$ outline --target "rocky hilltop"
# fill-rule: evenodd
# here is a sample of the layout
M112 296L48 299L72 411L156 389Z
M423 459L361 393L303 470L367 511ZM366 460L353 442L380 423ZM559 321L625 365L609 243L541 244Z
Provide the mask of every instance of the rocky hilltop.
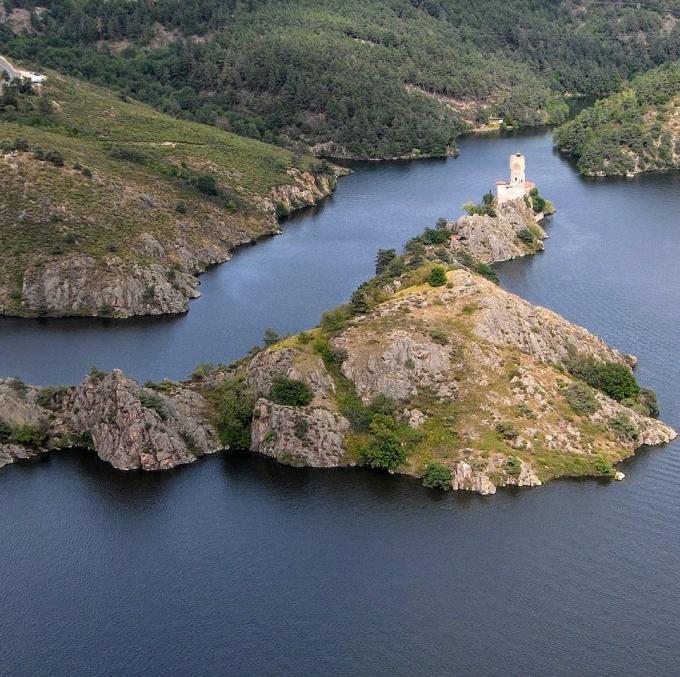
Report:
M250 450L289 465L318 467L365 466L420 477L426 486L491 493L500 485L535 486L559 476L622 477L612 466L642 446L667 443L677 434L654 417L658 414L653 393L639 387L631 370L636 361L551 311L535 306L497 286L485 266L464 249L466 241L483 259L516 254L515 240L529 252L538 248L517 236L535 219L531 208L520 200L505 207L494 217L466 217L455 223L440 223L409 243L403 255L379 254L378 275L358 289L349 304L323 315L319 328L277 341L228 367L202 367L188 381L140 385L117 371L107 374L95 371L80 385L62 389L36 389L11 379L0 381L0 465L69 446L88 448L118 469L164 470L224 448ZM493 239L482 234L495 226Z
M228 261L234 248L280 231L279 218L297 209L312 205L333 191L341 168L204 125L180 121L96 87L50 72L41 93L13 85L0 90L0 169L4 199L0 205L0 314L26 316L101 315L110 318L187 312L189 299L199 296L197 275L211 265Z

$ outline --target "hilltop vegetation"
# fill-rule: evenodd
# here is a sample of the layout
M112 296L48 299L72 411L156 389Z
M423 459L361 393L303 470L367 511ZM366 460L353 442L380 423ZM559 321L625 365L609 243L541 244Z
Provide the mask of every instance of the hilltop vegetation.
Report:
M562 150L571 154L576 160L580 172L589 175L630 175L648 171L668 170L680 166L680 61L657 68L635 78L621 91L596 103L594 107L584 110L573 120L560 127L555 134L555 144Z
M671 12L678 7L670 0L655 0L638 9L634 3L556 2L485 0L473 3L462 0L249 0L195 0L189 3L176 0L84 0L58 1L4 0L6 12L0 31L0 48L13 56L55 68L115 88L175 116L201 121L269 142L314 148L316 153L336 156L379 157L447 153L462 130L485 122L491 114L513 125L563 121L567 110L557 94L570 93L601 95L613 92L626 77L680 55L680 30Z
M336 169L324 162L293 155L288 151L195 122L181 121L87 83L51 73L41 97L24 86L8 85L0 96L0 164L4 195L0 211L0 313L24 315L127 315L186 311L188 298L196 295L194 275L210 264L227 259L232 248L278 229L276 215L310 203L334 189Z

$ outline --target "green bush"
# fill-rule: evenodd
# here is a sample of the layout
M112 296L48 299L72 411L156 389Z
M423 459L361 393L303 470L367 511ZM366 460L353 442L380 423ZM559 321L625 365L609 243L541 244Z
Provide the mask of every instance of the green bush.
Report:
M369 442L363 449L360 456L361 461L372 468L393 471L405 462L407 455L405 447L399 437L399 425L392 417L381 414L377 414L372 420L369 427L371 438Z
M38 392L36 399L37 404L45 408L49 407L52 403L55 397L62 394L67 390L63 387L43 387Z
M507 440L516 438L519 434L519 432L515 426L511 421L500 421L496 424L495 429L496 431L502 438Z
M300 418L302 419L297 419L294 425L294 432L297 437L302 440L305 439L309 428L309 424L307 420Z
M234 450L250 450L251 438L251 426L255 400L252 394L248 390L241 379L228 379L206 393L206 397L211 404L213 412L212 419L217 430L222 444L227 448Z
M60 152L56 151L57 150L53 150L46 153L45 160L56 166L60 167L64 166L64 159Z
M375 261L375 274L379 275L387 269L388 267L397 257L396 251L393 249L378 249Z
M168 417L168 411L163 401L158 394L152 391L143 390L140 394L139 399L143 407L155 411L164 422Z
M321 317L321 328L328 333L334 333L342 330L346 327L351 316L351 310L348 305L344 305L332 310L324 312Z
M594 465L595 470L598 475L603 476L613 476L614 471L613 467L609 461L600 454L595 460Z
M47 432L30 425L23 425L12 428L10 441L16 444L32 448L41 448L46 442L48 437Z
M425 487L443 490L446 491L452 489L451 482L452 473L449 468L441 464L434 462L429 462L425 467L422 483Z
M574 352L572 351L565 362L566 369L574 376L618 401L637 396L641 390L631 370L623 364L599 361L592 357Z
M449 342L448 336L444 331L436 329L430 330L430 338L436 343L443 345L447 345Z
M515 456L511 456L506 459L504 467L507 474L511 476L516 476L520 474L522 467L521 461Z
M440 266L435 266L430 273L428 277L428 283L433 287L437 287L445 285L447 281L446 276L446 272L444 268Z
M301 381L281 376L277 376L272 379L272 384L268 396L269 399L280 405L293 406L306 406L311 403L313 397L313 393L307 384Z
M529 245L533 244L535 240L533 233L527 228L522 228L524 229L519 230L517 234L518 239L523 243Z
M638 430L628 415L622 412L621 412L610 420L610 425L613 431L622 439L628 441L635 441L638 436Z
M581 381L575 381L567 386L564 390L564 397L575 412L582 415L589 415L595 413L599 408L599 404L591 387Z

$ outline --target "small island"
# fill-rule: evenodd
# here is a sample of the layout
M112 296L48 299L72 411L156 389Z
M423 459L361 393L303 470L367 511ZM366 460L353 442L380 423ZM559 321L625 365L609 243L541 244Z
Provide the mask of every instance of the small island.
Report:
M82 384L66 388L37 388L13 379L0 380L0 465L71 447L94 450L102 460L121 470L166 470L221 450L259 452L285 465L323 468L357 466L418 477L427 487L493 494L501 486L536 486L554 478L586 476L623 479L613 464L633 454L639 446L667 443L677 434L655 418L659 414L654 393L639 386L633 373L636 358L622 354L585 330L500 288L491 263L541 251L546 234L537 221L547 205L535 186L522 182L520 194L504 201L487 193L479 204L466 204L468 214L451 223L443 219L407 243L402 253L381 249L376 256L376 275L356 290L347 304L323 314L319 326L294 336L280 337L268 331L264 345L232 365L200 365L188 380L140 384L116 370L108 374L95 369ZM511 156L511 184L520 163Z

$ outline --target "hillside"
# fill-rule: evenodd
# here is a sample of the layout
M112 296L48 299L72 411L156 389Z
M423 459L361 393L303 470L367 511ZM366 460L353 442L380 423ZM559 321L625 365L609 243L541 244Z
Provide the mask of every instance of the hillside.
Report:
M559 149L570 154L575 158L580 172L587 175L634 175L642 172L667 170L680 167L680 61L657 68L635 78L621 91L596 103L594 107L584 110L575 119L564 124L555 132L555 143Z
M337 171L330 165L209 126L176 119L92 85L50 72L42 95L13 86L0 95L0 172L4 199L0 207L0 313L16 315L87 315L122 316L182 312L188 309L188 299L197 295L195 275L210 265L227 260L234 247L278 230L277 216L312 203L334 190Z
M640 8L634 3L607 3L584 0L543 1L463 0L250 0L197 0L185 4L172 0L81 0L74 2L6 0L0 14L0 52L115 88L170 114L205 122L265 141L312 149L319 155L367 158L452 153L455 137L465 129L484 124L490 116L502 116L508 123L529 125L564 121L567 108L558 95L580 93L600 96L612 92L629 76L680 55L677 0L655 0Z
M545 234L535 223L534 210L520 200L502 206L497 215L477 215L431 228L407 244L403 255L381 250L377 259L378 275L356 291L347 305L324 314L318 328L287 338L268 337L267 344L231 366L201 365L187 382L136 383L117 370L106 374L95 369L82 384L68 388L33 388L12 379L0 379L0 465L71 446L90 449L118 469L165 470L226 448L261 453L287 465L319 467L363 466L415 476L432 488L494 493L499 485L535 486L553 478L569 476L623 477L612 466L644 444L662 444L676 437L674 431L654 418L658 413L654 394L638 386L631 368L635 361L549 310L535 306L497 287L490 268L476 261L457 234L478 232L474 247L487 259L536 253ZM490 232L501 233L483 253L480 244Z

